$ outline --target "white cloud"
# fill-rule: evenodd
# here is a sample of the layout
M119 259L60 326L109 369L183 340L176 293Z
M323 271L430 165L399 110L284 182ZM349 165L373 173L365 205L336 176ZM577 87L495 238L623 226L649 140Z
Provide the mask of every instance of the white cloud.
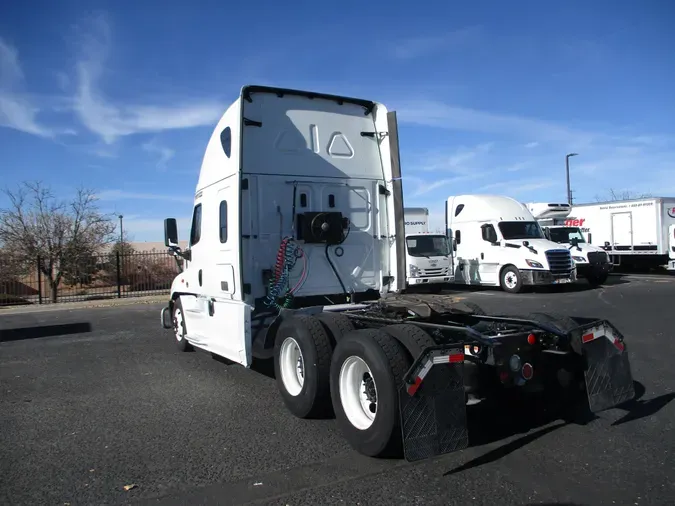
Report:
M495 192L511 196L515 196L555 186L561 182L550 180L544 180L542 181L506 181L491 183L477 188L474 193L488 193Z
M5 89L11 88L17 83L21 82L24 77L19 61L18 52L15 48L7 43L0 37L0 86Z
M105 190L97 193L97 198L102 201L143 200L164 201L186 203L193 203L195 199L191 196L146 193L138 192L129 192L121 190Z
M0 37L0 126L42 137L53 137L57 132L53 130L42 125L37 121L37 117L41 110L33 101L30 96L22 91L24 74L20 64L18 51ZM70 132L58 132L59 133L72 133Z
M414 165L413 170L425 172L442 171L458 174L466 174L475 172L475 165L485 161L487 156L493 148L494 143L483 143L469 148L460 146L444 152L432 152L422 156L419 162Z
M157 168L164 169L169 161L173 158L175 154L175 150L165 146L159 144L156 139L152 139L152 140L142 145L142 148L148 153L157 155L158 159L156 163Z
M600 135L594 133L580 131L548 121L512 115L492 113L469 108L450 105L441 102L426 100L401 101L397 104L397 112L401 122L457 130L501 135L509 137L523 137L536 138L542 141L551 141L564 142L571 146L579 146L586 145Z
M410 195L412 198L416 198L442 188L455 185L459 183L463 183L476 180L484 177L488 174L475 173L477 174L471 174L446 178L444 178L431 182L420 179L417 180L415 188ZM406 178L409 180L412 178Z
M391 47L391 53L394 58L401 60L408 60L446 49L453 49L477 42L482 34L481 28L476 26L472 26L453 31L448 32L442 35L420 36L407 38L396 42Z
M80 120L88 129L102 138L106 143L111 144L119 137L142 133L214 125L221 116L225 108L219 100L189 100L168 105L153 103L117 104L105 97L99 86L106 73L105 63L111 48L111 30L107 20L103 15L90 19L88 28L81 36L82 56L77 65L77 91L74 98L74 109Z

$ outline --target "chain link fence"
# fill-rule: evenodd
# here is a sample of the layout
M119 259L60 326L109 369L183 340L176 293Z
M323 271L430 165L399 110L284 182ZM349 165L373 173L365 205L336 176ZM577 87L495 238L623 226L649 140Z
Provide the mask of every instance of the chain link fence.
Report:
M43 259L37 258L13 272L5 266L0 266L0 306L8 306L113 299L169 293L172 280L180 272L175 257L167 252L136 252L127 254L118 252L112 252L105 255L94 255L75 261L69 261L69 266L52 267L51 276L47 274L50 270ZM57 285L55 277L61 272ZM0 257L0 264L4 261Z

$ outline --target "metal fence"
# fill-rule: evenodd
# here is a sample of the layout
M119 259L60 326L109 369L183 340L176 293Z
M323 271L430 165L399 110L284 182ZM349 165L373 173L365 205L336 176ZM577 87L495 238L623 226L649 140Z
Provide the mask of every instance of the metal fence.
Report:
M138 252L127 254L113 252L105 255L96 255L74 261L69 261L69 266L53 267L50 276L46 260L38 258L21 267L20 272L8 272L6 268L0 272L0 306L9 306L97 300L132 297L169 293L172 281L179 271L175 258L167 252ZM56 287L55 279L60 272L60 278Z

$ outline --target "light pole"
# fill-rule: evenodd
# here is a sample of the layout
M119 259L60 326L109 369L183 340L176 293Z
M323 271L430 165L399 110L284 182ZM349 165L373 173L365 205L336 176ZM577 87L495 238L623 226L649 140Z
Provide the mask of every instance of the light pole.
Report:
M121 253L123 253L123 215L120 214L118 217L120 222L120 245Z
M567 190L567 194L568 204L572 206L572 194L570 184L569 160L570 157L579 155L576 153L570 153L566 155L566 174Z

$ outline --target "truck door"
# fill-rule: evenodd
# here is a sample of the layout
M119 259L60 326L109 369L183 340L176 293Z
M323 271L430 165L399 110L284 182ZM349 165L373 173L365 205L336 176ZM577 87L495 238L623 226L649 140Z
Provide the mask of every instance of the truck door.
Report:
M619 213L612 213L611 218L611 239L613 248L625 250L628 249L632 249L633 243L632 214L631 212L621 212Z
M248 367L252 362L251 347L250 306L244 303L244 288L242 283L240 254L241 240L239 221L239 177L233 176L223 181L220 187L212 194L210 212L212 229L216 232L209 246L208 261L203 265L205 294L208 300L205 330L208 336L208 345L210 350L226 358Z
M192 295L182 295L181 299L188 336L190 341L200 346L205 346L205 315L207 311L207 300L204 296L204 276L203 272L204 252L202 239L204 210L204 206L201 196L197 196L193 209L188 247L190 259L187 263L188 269L186 269L181 277L182 291Z
M669 247L669 258L675 260L675 224L673 224L669 226L669 234L668 232L669 239L668 243Z
M479 249L480 254L479 263L479 269L480 279L482 284L494 284L498 283L498 275L502 250L499 243L495 228L492 224L484 224L480 226L481 241Z

